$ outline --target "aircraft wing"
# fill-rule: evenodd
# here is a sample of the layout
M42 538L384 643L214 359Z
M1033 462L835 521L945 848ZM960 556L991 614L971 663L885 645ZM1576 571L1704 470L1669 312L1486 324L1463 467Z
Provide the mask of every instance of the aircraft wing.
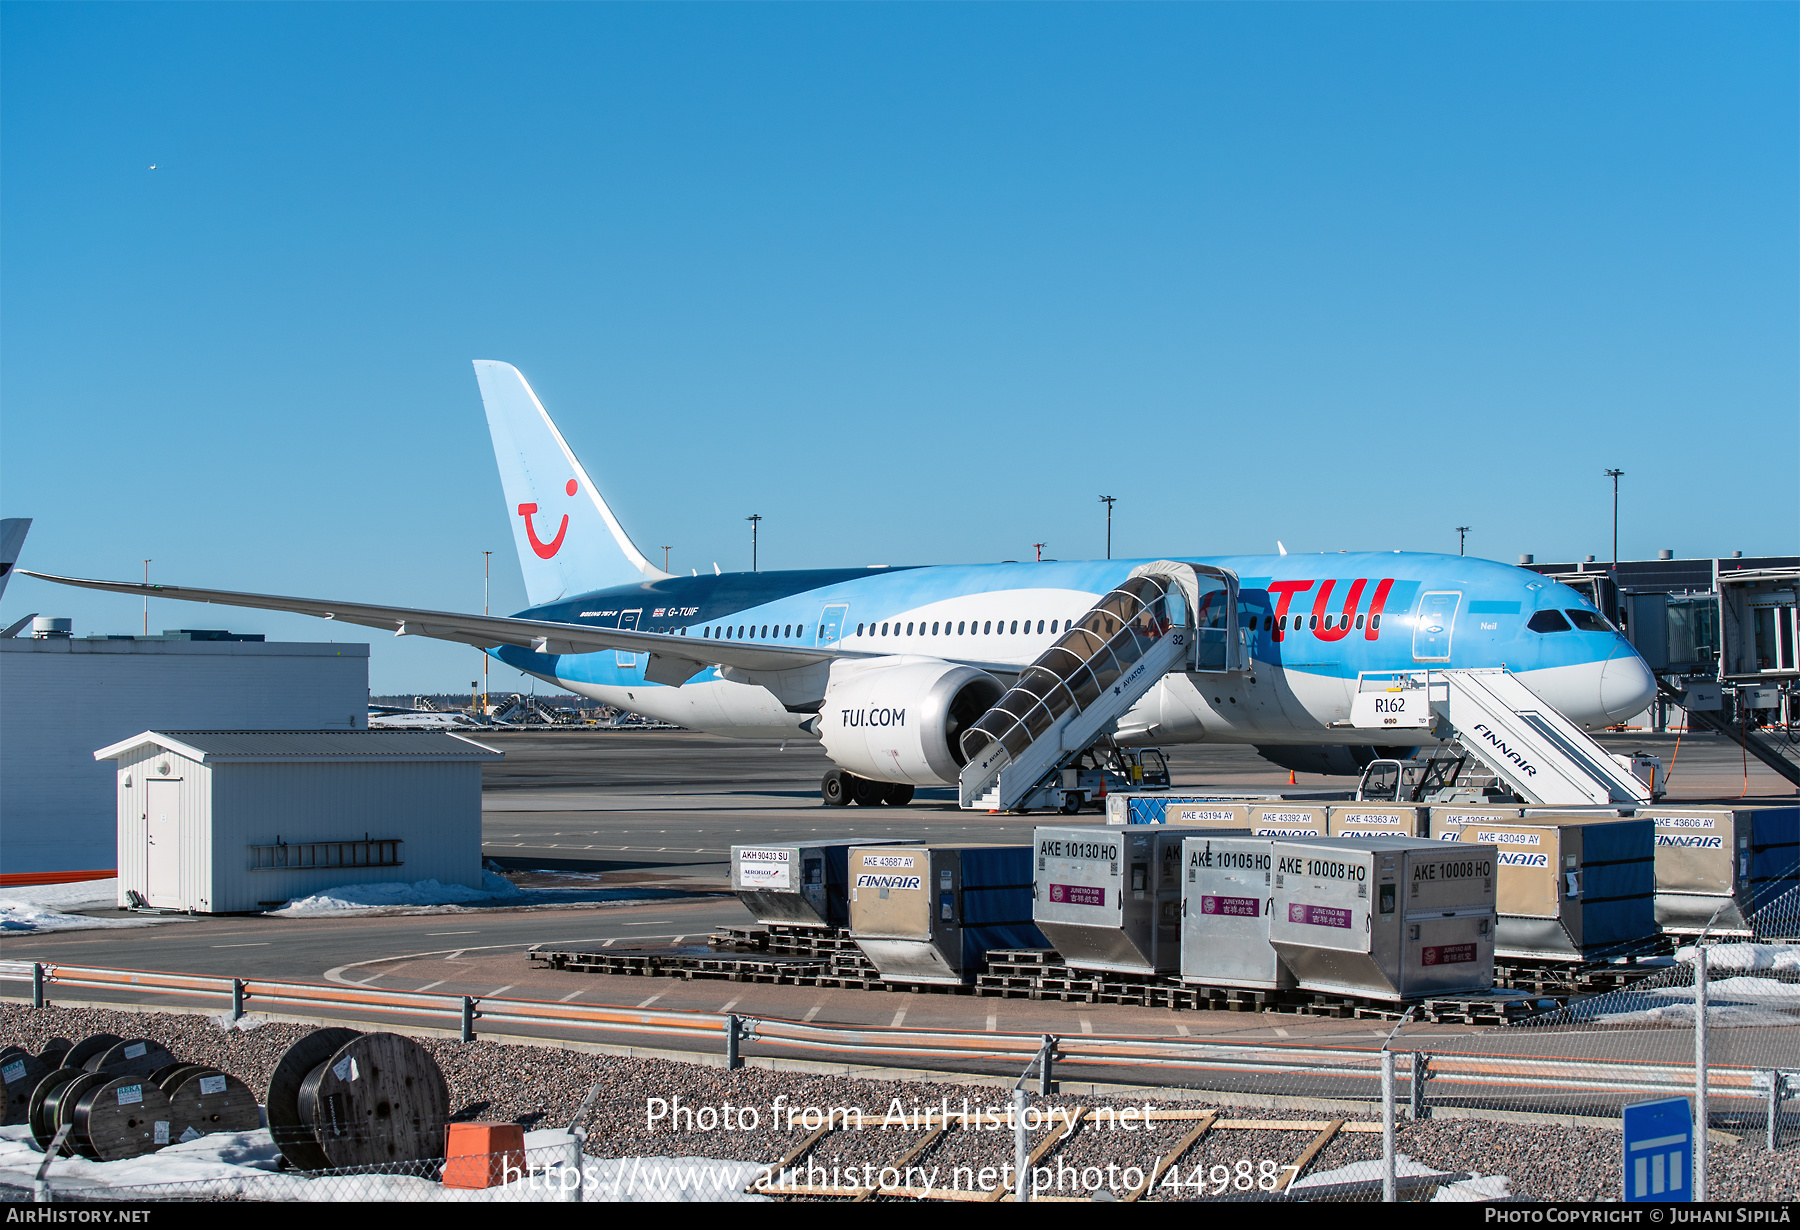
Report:
M650 654L645 677L651 682L677 686L711 665L727 666L755 672L777 672L800 668L835 658L881 656L845 650L694 638L631 630L603 629L577 624L186 587L162 584L69 578L20 569L19 573L59 584L117 593L283 611L394 631L394 635L416 635L488 648L506 644L548 654L579 654L611 650Z

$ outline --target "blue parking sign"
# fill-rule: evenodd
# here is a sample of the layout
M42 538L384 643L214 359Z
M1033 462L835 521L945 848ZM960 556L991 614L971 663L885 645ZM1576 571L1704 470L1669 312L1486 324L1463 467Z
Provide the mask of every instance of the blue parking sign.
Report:
M1623 1113L1624 1200L1628 1202L1692 1202L1693 1117L1690 1105L1686 1098L1669 1098L1625 1106Z

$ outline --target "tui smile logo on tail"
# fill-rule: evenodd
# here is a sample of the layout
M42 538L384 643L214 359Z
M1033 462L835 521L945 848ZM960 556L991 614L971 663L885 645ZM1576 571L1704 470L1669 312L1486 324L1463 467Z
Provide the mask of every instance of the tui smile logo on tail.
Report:
M555 536L547 543L540 540L531 517L540 509L536 503L525 503L518 506L518 513L524 520L529 542L537 556L546 560L555 556L563 543L569 521L567 514L563 515ZM578 482L571 478L565 486L566 494L573 497L578 489Z

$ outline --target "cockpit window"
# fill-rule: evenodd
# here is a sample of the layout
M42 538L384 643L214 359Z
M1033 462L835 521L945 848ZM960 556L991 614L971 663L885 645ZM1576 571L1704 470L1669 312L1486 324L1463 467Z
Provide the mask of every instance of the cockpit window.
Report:
M1575 629L1588 632L1610 632L1614 631L1610 623L1596 612L1583 609L1569 609L1565 612Z
M1557 610L1540 610L1534 614L1528 622L1527 627L1532 631L1540 633L1551 633L1571 630L1568 621Z

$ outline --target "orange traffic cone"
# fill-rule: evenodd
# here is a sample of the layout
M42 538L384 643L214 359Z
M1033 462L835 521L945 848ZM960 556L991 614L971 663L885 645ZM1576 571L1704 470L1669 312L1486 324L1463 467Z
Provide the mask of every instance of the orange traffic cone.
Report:
M1297 784L1294 770L1290 770L1290 776L1288 784L1293 785Z

